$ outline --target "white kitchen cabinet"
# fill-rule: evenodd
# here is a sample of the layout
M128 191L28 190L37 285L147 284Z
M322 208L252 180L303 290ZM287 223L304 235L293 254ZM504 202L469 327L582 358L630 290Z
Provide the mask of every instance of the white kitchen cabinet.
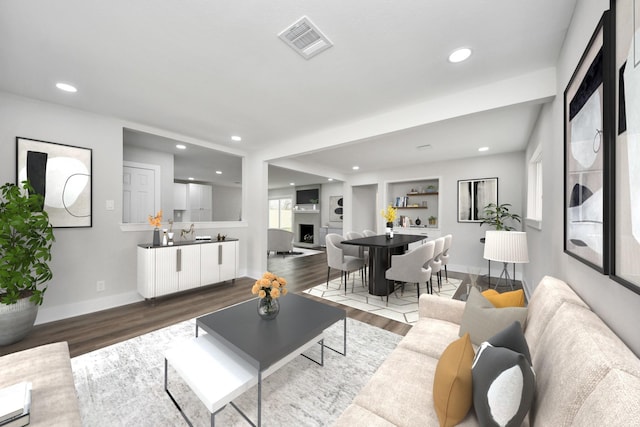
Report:
M188 184L188 193L190 220L193 221L212 221L212 186L203 184Z
M137 261L138 265L137 278L137 285L138 291L144 298L153 298L198 287L233 279L237 278L238 248L239 244L237 240L231 239L223 242L208 242L185 244L180 244L173 246L161 246L139 245L137 249Z
M188 209L187 201L187 197L188 189L187 184L178 183L174 183L173 187L174 189L174 210L183 210L183 211Z

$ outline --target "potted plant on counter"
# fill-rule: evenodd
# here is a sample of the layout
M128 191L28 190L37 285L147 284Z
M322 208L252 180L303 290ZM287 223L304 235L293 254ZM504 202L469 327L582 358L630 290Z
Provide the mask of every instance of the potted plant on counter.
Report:
M21 340L32 330L37 314L38 307L42 304L48 281L53 277L48 263L51 259L51 250L54 239L53 231L48 215L44 210L44 197L36 193L28 181L24 181L21 187L15 184L7 183L0 187L0 345L7 345Z

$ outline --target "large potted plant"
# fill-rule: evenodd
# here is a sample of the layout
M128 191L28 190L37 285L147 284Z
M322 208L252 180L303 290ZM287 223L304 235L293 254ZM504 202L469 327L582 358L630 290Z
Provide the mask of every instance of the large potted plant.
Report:
M488 224L492 226L497 230L511 231L516 229L505 222L509 221L521 222L520 216L509 211L510 203L501 204L491 203L484 207L484 217L480 225Z
M21 340L32 330L37 314L38 307L42 304L48 281L53 277L48 263L51 259L51 250L54 239L53 230L47 214L43 209L44 197L36 193L28 182L24 181L21 187L15 184L7 183L0 187L0 345L7 345Z

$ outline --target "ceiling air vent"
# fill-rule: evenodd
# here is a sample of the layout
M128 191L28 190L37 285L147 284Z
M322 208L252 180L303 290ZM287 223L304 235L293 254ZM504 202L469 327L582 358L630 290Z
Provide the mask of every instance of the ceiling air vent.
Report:
M332 42L314 25L308 17L304 16L279 34L279 38L283 41L303 57L308 59L333 46Z

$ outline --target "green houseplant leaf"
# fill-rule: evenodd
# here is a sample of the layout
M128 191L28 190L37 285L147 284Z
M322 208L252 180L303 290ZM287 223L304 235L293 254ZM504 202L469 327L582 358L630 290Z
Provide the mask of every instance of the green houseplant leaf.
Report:
M507 203L499 205L495 203L491 203L484 207L484 218L480 225L488 224L493 226L496 230L513 231L515 228L507 224L506 221L512 221L521 222L520 216L509 211L510 204Z
M19 299L28 298L33 302L41 306L47 282L52 278L52 273L48 263L51 259L51 250L54 239L53 230L47 213L42 208L44 203L43 196L36 193L28 181L22 181L22 188L15 184L7 183L0 187L0 304L15 304Z

